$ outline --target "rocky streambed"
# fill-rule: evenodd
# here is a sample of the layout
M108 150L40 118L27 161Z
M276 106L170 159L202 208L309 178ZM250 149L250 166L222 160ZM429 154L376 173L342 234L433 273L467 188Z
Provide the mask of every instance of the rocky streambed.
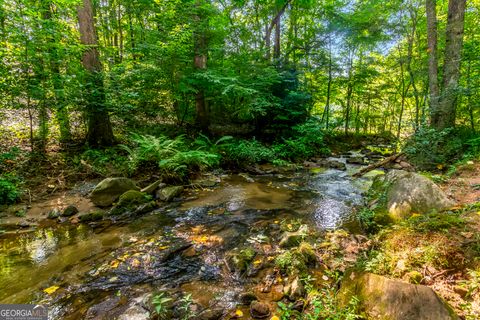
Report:
M368 247L368 239L361 234L355 211L363 203L362 195L368 188L375 173L353 181L349 174L359 168L350 164L343 170L316 167L280 173L221 175L203 177L211 183L198 183L165 202L133 215L138 205L113 218L81 219L99 210L86 197L93 184L87 184L68 194L34 205L31 209L38 217L16 217L23 225L22 229L7 228L16 221L6 221L6 231L0 237L0 303L46 303L55 319L149 319L155 312L155 306L167 307L166 318L216 319L227 318L268 318L275 314L278 300L295 304L305 293L296 269L306 271L317 285L332 283L333 279L325 270L342 269L354 262L357 254ZM64 208L74 204L79 210L70 217L61 216L45 219L55 206Z

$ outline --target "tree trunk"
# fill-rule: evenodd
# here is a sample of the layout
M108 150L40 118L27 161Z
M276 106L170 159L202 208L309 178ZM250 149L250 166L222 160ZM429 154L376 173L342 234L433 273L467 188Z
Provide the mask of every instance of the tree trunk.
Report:
M443 76L443 89L436 120L434 127L439 130L455 126L456 103L458 95L458 91L460 74L461 55L463 44L464 22L466 0L449 0L448 17L446 32L446 37L445 58Z
M438 69L437 46L437 28L436 5L436 0L426 0L427 29L428 47L428 76L429 80L430 102L431 123L434 127L438 122L438 113L440 92L438 82Z
M82 4L77 9L79 24L80 39L82 44L86 46L82 59L82 63L86 71L86 83L87 101L86 110L88 127L87 128L87 142L92 146L108 146L114 144L114 137L108 111L105 105L105 95L102 70L102 66L97 48L98 42L94 22L92 3L91 0L83 0Z
M199 12L201 5L200 1L196 3L197 10L196 14L194 18L196 22L197 28L194 33L194 67L199 71L205 70L207 67L207 41L204 28L205 28L204 21L205 17ZM204 89L198 86L197 91L195 98L195 103L196 117L195 122L199 129L204 132L208 132L209 122L209 117L205 97Z
M66 142L71 139L70 122L68 111L66 108L66 104L64 92L64 87L60 70L58 52L56 46L56 40L55 38L56 30L47 30L48 37L48 41L50 44L48 47L48 57L51 74L55 100L56 118L59 126L60 136L60 142ZM51 1L45 1L43 9L43 19L46 21L52 21L52 5Z
M328 73L327 92L326 103L324 112L326 121L325 123L325 127L328 131L329 123L330 103L331 94L332 74L332 53L331 40L329 37L329 58Z

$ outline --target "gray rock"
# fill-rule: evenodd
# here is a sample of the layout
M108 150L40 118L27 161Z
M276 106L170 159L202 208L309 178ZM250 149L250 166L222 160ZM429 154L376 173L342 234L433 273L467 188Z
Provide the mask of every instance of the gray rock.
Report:
M154 194L157 189L160 189L166 186L166 184L161 182L163 181L160 179L140 190L140 191L147 194Z
M305 289L301 281L298 277L295 277L293 281L288 285L284 287L284 293L291 301L295 301L300 299L304 297L305 293Z
M458 319L458 317L448 305L440 299L432 289L426 286L406 283L369 273L347 272L342 282L340 291L338 297L340 306L346 306L351 299L355 296L359 299L360 307L366 312L368 319L381 320L449 320Z
M102 181L95 187L90 196L91 199L94 204L101 207L106 207L112 205L113 202L118 199L120 195L130 190L139 190L134 181L129 178L107 178Z
M175 197L179 196L184 190L183 186L169 186L157 191L156 195L159 200L163 201L168 202L172 201Z
M70 217L78 213L79 212L78 208L72 205L70 205L64 209L61 215L63 217Z
M347 163L352 164L357 164L361 165L365 164L365 161L363 156L352 156L346 159Z
M266 303L255 301L253 301L250 306L250 313L253 319L268 319L271 314L270 307Z
M409 217L412 213L425 214L434 211L440 212L453 206L454 202L448 198L442 190L429 179L416 173L396 170L392 170L384 176L376 178L372 188L377 188L374 192L385 193L386 197L386 209L390 217L394 220L400 220Z
M192 182L193 185L196 186L203 188L210 188L216 186L220 179L213 177L209 177L211 178L197 179L193 181Z

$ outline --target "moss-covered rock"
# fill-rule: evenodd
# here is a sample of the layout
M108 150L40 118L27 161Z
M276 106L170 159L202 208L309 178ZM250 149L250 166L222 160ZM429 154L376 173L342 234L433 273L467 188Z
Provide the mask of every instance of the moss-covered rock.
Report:
M227 255L227 262L229 265L230 269L231 269L238 272L243 272L247 270L250 264L253 260L256 254L255 250L252 248L248 247L246 248L241 250L237 252L231 252L231 253Z
M78 208L72 205L70 205L64 209L61 215L61 216L66 217L70 217L78 213L79 212Z
M129 190L122 194L119 198L117 205L121 207L138 205L149 201L147 194L134 190Z
M105 214L103 211L97 210L98 211L93 211L79 216L80 223L81 222L89 222L102 220Z
M130 179L126 178L119 177L117 178L108 178L103 180L95 187L90 196L91 199L94 204L101 207L106 207L112 205L113 202L118 199L120 195L130 190L139 190L134 181Z
M450 307L438 297L432 289L426 286L406 283L370 273L365 273L353 271L347 273L342 281L338 299L340 306L345 306L355 297L359 300L360 308L364 310L368 319L383 320L447 320L458 319Z
M183 186L169 186L157 191L156 195L159 200L163 201L168 202L172 201L175 197L179 196L184 190Z
M379 214L386 213L394 221L398 221L410 217L413 213L424 214L434 211L442 211L453 206L454 202L448 198L440 188L427 178L415 173L398 170L391 170L388 174L376 178L369 192L371 198L374 198L373 204L375 208L374 211Z

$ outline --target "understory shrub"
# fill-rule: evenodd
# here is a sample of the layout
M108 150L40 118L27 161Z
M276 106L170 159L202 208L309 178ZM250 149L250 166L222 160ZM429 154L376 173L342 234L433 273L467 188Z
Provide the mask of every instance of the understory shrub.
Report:
M473 153L478 153L480 142L480 138L476 137L473 132L465 128L450 128L439 131L432 128L422 127L409 139L405 145L404 150L410 160L418 169L427 170L442 169L447 165L455 162L465 156L469 156Z
M0 175L0 205L7 204L11 204L16 202L20 198L21 194L19 187L19 179L16 177L8 174L6 175Z
M205 169L219 165L220 155L206 150L202 147L188 142L183 135L177 137L173 139L164 136L154 137L156 136L132 134L131 139L133 146L121 145L121 148L128 153L129 163L129 171L132 173L136 172L141 166L150 165L158 167L164 175L181 178L185 178L188 173L192 171L201 171Z

